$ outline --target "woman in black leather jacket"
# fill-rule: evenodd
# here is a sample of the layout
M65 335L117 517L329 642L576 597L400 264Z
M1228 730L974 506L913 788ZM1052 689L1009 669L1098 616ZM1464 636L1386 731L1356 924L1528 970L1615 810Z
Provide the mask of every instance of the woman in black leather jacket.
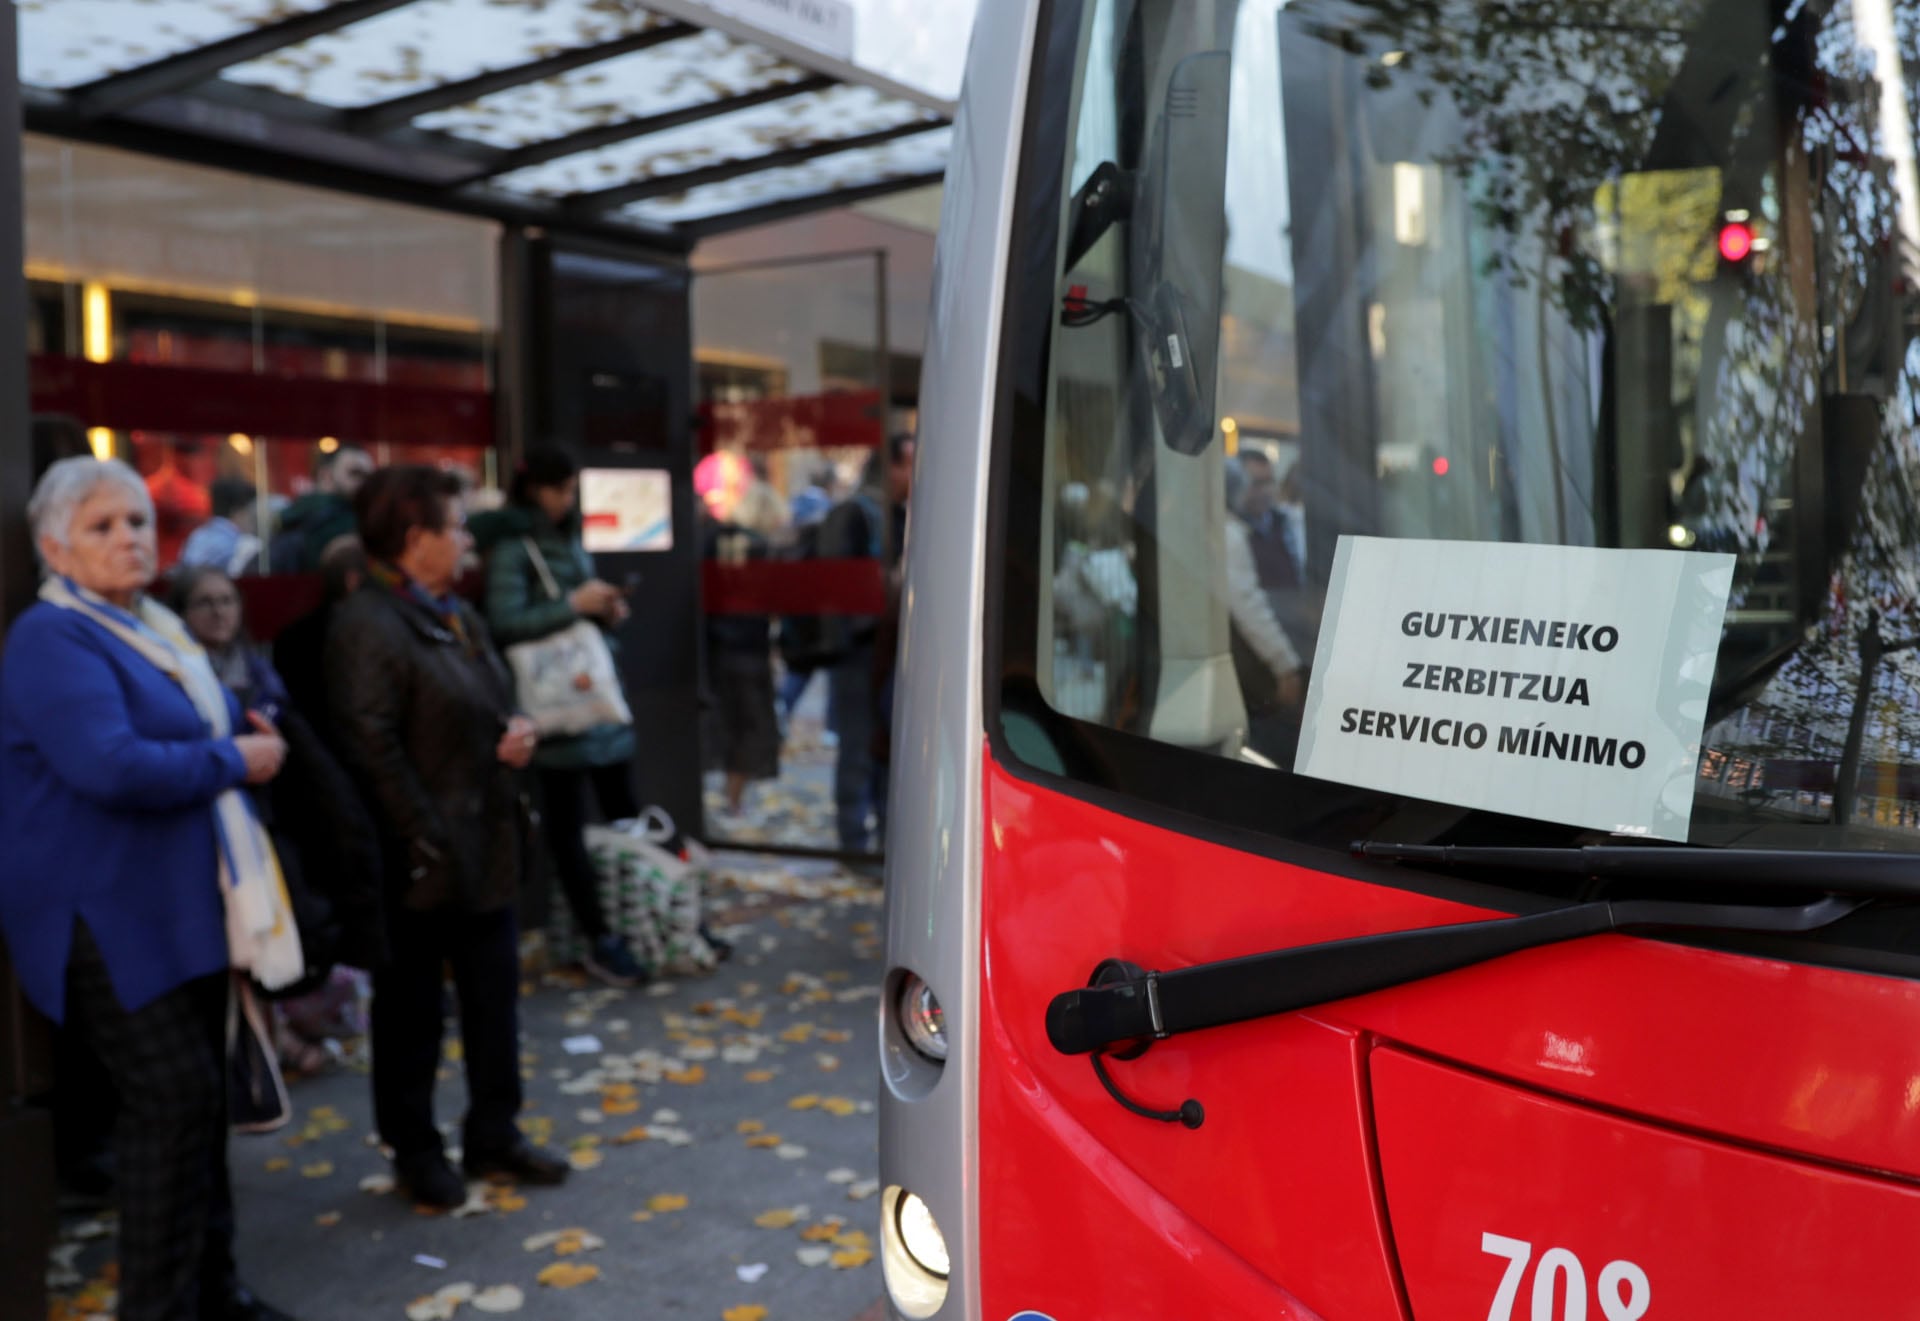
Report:
M339 607L329 631L326 661L329 701L342 751L365 790L379 827L385 859L388 956L374 971L372 1042L376 1120L382 1139L393 1149L397 1177L420 1204L452 1208L465 1200L465 1184L448 1162L434 1119L432 1097L443 1032L442 969L451 965L458 997L470 1101L462 1144L468 1177L505 1174L529 1184L559 1184L569 1171L566 1162L529 1146L516 1126L522 1093L517 1029L518 953L514 907L526 841L519 775L535 751L533 726L514 712L510 678L476 611L453 593L461 562L469 547L458 485L451 476L427 467L397 467L377 472L357 493L355 504L370 580Z

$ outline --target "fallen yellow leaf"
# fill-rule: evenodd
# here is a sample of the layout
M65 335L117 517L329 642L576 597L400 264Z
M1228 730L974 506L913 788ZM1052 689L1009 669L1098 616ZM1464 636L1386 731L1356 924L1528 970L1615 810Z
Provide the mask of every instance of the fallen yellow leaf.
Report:
M316 1216L315 1223L319 1226L325 1228L332 1227L340 1223L343 1215L337 1211L329 1211Z
M667 1081L681 1085L693 1085L706 1081L706 1072L703 1065L695 1064L685 1069L677 1071L668 1071L664 1075Z
M602 1101L602 1111L608 1115L617 1116L625 1116L637 1113L640 1108L640 1101L633 1099L619 1099L609 1098Z
M832 1220L811 1225L801 1232L800 1236L804 1241L817 1243L834 1241L841 1232L842 1221Z
M527 1198L519 1194L510 1188L496 1188L488 1190L487 1201L495 1210L506 1213L524 1210L528 1204Z
M269 1158L265 1163L265 1170L270 1173L280 1172L290 1168L291 1162L289 1158L283 1157Z
M668 1213L685 1209L689 1203L687 1195L662 1193L649 1198L648 1208L657 1213Z
M763 1084L771 1081L775 1076L774 1071L762 1069L747 1071L742 1076L743 1081L752 1084Z
M327 1160L321 1160L302 1166L300 1172L303 1177L311 1179L325 1178L334 1172L334 1166L332 1162Z
M747 1304L723 1310L723 1321L764 1321L768 1314L768 1308L757 1304Z
M631 1219L635 1222L643 1223L649 1221L654 1218L654 1213L647 1210L640 1210L632 1214Z
M821 1098L815 1094L805 1094L791 1098L788 1103L788 1109L798 1111L804 1111L818 1107L821 1103Z
M858 1111L857 1103L846 1097L830 1097L821 1102L821 1108L838 1117L845 1117L853 1115Z
M649 1129L644 1126L636 1126L619 1135L612 1138L611 1142L615 1145L625 1145L648 1140L651 1135Z
M721 1017L729 1021L749 1030L757 1029L762 1023L764 1016L763 1010L743 1011L736 1008L730 1008L722 1012Z
M778 1208L761 1213L755 1217L754 1222L759 1227L770 1229L786 1229L792 1227L798 1220L797 1212L789 1208Z
M784 1030L779 1035L781 1040L793 1043L804 1043L810 1039L815 1030L812 1024L796 1024Z
M823 1041L835 1044L843 1044L852 1040L853 1034L848 1030L838 1030L822 1029L818 1034Z
M837 1246L850 1249L866 1248L871 1246L871 1241L865 1231L855 1230L840 1232L831 1239Z
M765 1132L765 1126L763 1122L756 1120L743 1120L737 1124L736 1131L743 1135L751 1135Z
M870 1249L862 1247L845 1249L834 1253L830 1259L831 1265L838 1269L850 1269L862 1266L871 1261L873 1255Z
M557 1289L570 1289L598 1278L600 1273L599 1268L593 1265L564 1262L557 1262L542 1270L536 1278L540 1284Z
M747 1138L745 1145L750 1148L760 1148L771 1149L780 1145L781 1139L778 1134L760 1134Z
M603 1098L611 1100L632 1100L638 1095L637 1087L631 1083L612 1083L605 1086L601 1089Z
M569 1161L572 1168L578 1171L587 1171L598 1167L605 1160L603 1155L596 1147L583 1147L572 1152Z

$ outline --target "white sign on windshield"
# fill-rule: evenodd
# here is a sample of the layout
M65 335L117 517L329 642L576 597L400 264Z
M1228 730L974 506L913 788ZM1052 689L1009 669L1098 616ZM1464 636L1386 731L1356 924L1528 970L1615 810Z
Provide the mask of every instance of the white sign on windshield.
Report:
M1735 561L1730 554L1348 537L1338 543L1294 768L1300 774L1392 793L1553 822L1676 841L1687 838L1702 731Z

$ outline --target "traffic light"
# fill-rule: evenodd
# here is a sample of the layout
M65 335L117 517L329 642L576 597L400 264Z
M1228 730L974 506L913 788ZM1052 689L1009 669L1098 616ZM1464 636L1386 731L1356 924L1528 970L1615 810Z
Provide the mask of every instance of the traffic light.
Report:
M1753 228L1746 220L1730 219L1723 222L1719 232L1717 245L1720 256L1728 263L1737 265L1745 262L1755 249L1756 237Z

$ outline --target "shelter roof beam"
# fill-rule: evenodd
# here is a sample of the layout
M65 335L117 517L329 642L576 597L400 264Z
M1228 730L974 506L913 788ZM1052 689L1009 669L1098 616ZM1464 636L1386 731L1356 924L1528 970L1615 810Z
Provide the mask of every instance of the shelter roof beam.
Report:
M596 191L573 194L563 199L570 210L603 211L662 196L666 196L756 173L795 166L822 157L880 145L945 127L942 121L919 120L852 137L835 138L641 180Z

